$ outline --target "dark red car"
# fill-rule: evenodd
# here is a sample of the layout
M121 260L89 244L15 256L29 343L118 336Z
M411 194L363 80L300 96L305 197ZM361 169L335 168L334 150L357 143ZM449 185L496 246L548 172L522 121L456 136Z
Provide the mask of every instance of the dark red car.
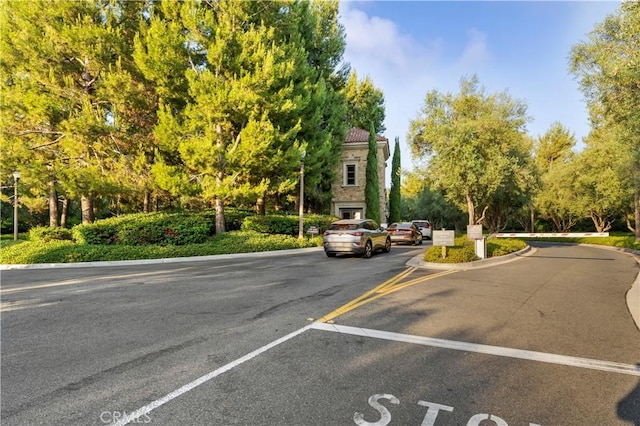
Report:
M423 239L423 235L415 224L411 222L398 222L390 225L387 229L392 243L408 243L413 245L422 244Z

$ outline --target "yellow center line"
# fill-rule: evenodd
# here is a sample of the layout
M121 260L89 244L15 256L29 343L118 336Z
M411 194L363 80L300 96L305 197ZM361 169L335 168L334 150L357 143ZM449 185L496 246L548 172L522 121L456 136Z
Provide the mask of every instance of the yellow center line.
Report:
M456 272L455 270L446 271L414 279L404 283L399 282L417 269L415 268L409 268L409 269L395 276L376 287L317 320L317 322L326 322L377 299L407 287L446 275Z
M381 292L385 287L391 286L410 275L410 274L416 270L415 266L409 268L386 281L365 293L359 296L355 299L349 302L338 309L344 309L348 307L353 304L355 304L362 300L367 298L374 294Z

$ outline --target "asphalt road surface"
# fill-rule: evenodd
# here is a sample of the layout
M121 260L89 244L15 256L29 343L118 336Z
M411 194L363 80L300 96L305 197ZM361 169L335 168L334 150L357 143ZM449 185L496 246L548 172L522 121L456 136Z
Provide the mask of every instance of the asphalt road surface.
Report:
M371 259L348 257L328 258L319 250L273 257L244 257L174 263L102 267L11 270L1 272L1 421L3 425L58 425L147 424L170 425L465 425L469 426L640 425L640 334L625 304L625 294L638 274L638 264L630 255L588 247L549 244L512 263L471 271L435 271L406 267L405 262L425 248L394 246L390 254L377 254Z

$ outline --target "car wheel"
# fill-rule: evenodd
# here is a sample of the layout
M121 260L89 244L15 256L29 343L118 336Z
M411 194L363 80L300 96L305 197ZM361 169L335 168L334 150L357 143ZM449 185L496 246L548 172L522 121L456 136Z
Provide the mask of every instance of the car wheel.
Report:
M363 255L364 258L369 258L371 257L373 253L373 248L371 240L367 241L365 245L365 249Z
M385 253L389 253L391 248L392 243L391 242L390 238L387 238L385 243L384 250Z
M336 253L325 252L327 253L325 254L329 257L336 257Z
M418 244L421 245L423 244L423 240L424 239L420 238Z
M417 239L413 239L412 244L414 246L416 246L418 244Z

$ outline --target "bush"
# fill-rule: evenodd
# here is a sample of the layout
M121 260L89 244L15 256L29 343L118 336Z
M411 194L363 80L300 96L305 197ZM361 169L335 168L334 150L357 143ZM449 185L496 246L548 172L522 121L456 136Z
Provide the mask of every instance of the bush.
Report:
M118 242L117 234L118 228L115 224L109 223L105 220L86 225L82 224L74 226L71 231L74 240L80 244L86 244L105 245L114 244Z
M226 231L233 231L240 230L244 221L247 217L255 216L256 214L254 211L231 208L225 208L225 223ZM213 213L213 223L215 223L215 210Z
M478 258L475 253L474 241L469 241L466 236L457 237L454 242L455 246L447 247L447 256L444 260L442 257L442 246L433 246L426 250L424 257L425 262L448 263L463 263L478 260Z
M92 224L75 226L72 231L75 241L80 244L101 245L119 244L128 245L146 245L150 244L173 245L195 244L204 242L213 232L214 224L211 220L210 215L204 214L174 213L170 214L164 213L142 213L121 216L97 221Z
M206 216L178 214L170 214L156 213L158 214L135 215L136 217L124 224L120 226L117 233L118 243L126 245L146 245L150 244L169 245L175 245L196 244L204 242L212 232L214 226Z
M447 247L447 257L443 260L441 253L442 248L439 246L434 246L428 249L425 253L424 260L428 262L443 263L460 263L471 262L479 259L475 253L475 242L468 240L466 235L455 238L455 246L451 247ZM526 247L526 243L520 240L512 239L503 239L493 238L487 241L487 258L496 257L516 252Z
M39 241L11 241L4 243L0 252L0 264L29 264L129 260L200 256L220 254L241 253L312 247L318 247L322 245L322 237L307 238L300 240L296 237L277 235L268 235L254 232L242 231L233 231L214 236L204 244L174 245L156 245L134 246L118 244L114 245L83 245L67 241L53 241L46 243Z
M297 236L299 232L299 217L296 215L282 215L272 214L270 215L256 215L245 218L243 223L241 229L245 231L252 231L270 234L282 234L286 235ZM320 234L329 228L330 224L337 219L333 216L317 215L311 214L303 216L303 225L305 232L312 225L318 226Z
M523 241L509 238L505 239L501 238L493 238L487 241L487 257L494 257L501 256L516 252L523 249L527 246Z
M43 242L56 241L72 240L73 238L71 230L65 228L57 227L50 227L38 226L30 229L28 235L28 239L32 241L39 241Z

